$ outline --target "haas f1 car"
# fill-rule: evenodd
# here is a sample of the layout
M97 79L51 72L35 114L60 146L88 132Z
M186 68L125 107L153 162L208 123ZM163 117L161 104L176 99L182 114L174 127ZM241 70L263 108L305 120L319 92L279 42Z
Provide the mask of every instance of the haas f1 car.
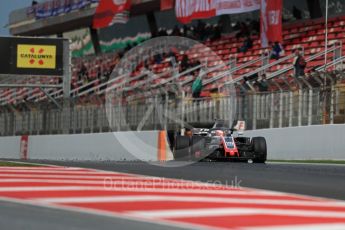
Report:
M244 122L240 121L232 128L226 127L225 122L223 121L217 121L211 129L194 129L187 132L185 136L176 136L174 150L174 154L175 160L202 160L204 159L226 161L224 160L243 161L248 161L250 160L254 163L265 163L267 156L267 147L265 137L253 137L253 138L236 135L233 132L240 126L244 126Z

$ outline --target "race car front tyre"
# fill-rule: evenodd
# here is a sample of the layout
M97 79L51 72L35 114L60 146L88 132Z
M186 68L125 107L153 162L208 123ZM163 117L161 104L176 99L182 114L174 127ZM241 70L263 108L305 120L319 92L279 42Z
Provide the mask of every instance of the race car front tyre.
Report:
M190 137L184 136L177 136L176 138L175 145L175 149L174 156L175 160L189 160L190 158Z
M254 158L253 161L255 163L265 163L267 159L267 146L266 141L264 137L254 137L253 139L252 137L252 142L253 150L256 156L255 160Z

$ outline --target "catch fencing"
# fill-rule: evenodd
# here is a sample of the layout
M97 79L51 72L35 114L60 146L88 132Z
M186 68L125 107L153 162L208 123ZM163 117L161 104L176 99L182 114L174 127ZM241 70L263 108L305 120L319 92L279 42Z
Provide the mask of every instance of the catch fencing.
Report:
M215 119L231 120L238 119L246 121L247 129L251 130L267 128L277 128L340 123L345 123L345 89L334 87L330 89L323 89L319 88L290 91L240 94L236 96L217 96L208 98L196 99L182 97L170 98L158 97L146 99L145 101L131 102L131 104L113 105L101 105L69 106L62 109L45 109L33 111L13 112L6 112L0 113L0 136L26 135L94 133L113 131L146 130L176 130L186 127L200 127L212 125Z

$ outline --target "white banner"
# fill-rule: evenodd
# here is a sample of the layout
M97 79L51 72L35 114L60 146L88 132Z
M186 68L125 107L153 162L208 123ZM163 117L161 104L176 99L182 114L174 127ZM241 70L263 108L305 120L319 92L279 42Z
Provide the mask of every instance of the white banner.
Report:
M249 12L260 9L260 0L215 0L216 2L216 13L217 15L228 14L232 14Z
M193 20L196 19L208 18L224 14L230 14L243 13L261 9L260 8L260 0L175 0L175 10L177 18L180 22L184 23L188 23Z
M269 45L267 33L268 31L268 24L266 14L267 16L267 0L261 0L262 4L260 15L261 27L260 38L261 36L261 47L264 48L268 47Z

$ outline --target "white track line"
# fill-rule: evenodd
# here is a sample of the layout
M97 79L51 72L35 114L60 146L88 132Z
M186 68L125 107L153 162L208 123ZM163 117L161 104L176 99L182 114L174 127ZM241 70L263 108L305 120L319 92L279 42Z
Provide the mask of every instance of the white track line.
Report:
M69 171L91 171L88 169L77 168L61 167L45 166L41 166L37 167L31 166L26 167L24 166L17 166L19 167L13 166L0 166L0 171L5 170L16 171L20 170L21 171L25 170L26 171L43 170L52 170Z
M0 183L64 183L87 184L98 184L111 185L115 186L119 185L148 186L164 186L168 188L171 187L185 189L193 189L197 188L199 189L222 190L235 191L243 189L227 187L217 184L208 184L190 181L185 181L170 179L144 178L134 177L126 178L128 177L114 176L109 175L98 178L101 180L82 180L64 179L63 177L59 179L38 179L8 178L4 178L0 179ZM250 191L255 191L251 190L247 190ZM269 191L266 193L270 193Z
M44 166L39 167L29 166L30 167L18 166L19 167L13 166L0 166L0 170L9 170L14 171L18 170L18 168L21 170L37 170L48 169L59 170L63 170L63 168L51 167L42 167Z
M117 175L115 174L120 174L122 173L110 172L103 172L93 171L85 170L87 171L69 170L60 170L52 169L48 169L46 170L30 170L30 173L38 173L42 174L47 173L66 174L96 174L94 175L101 174L110 174ZM28 173L28 170L23 170L19 169L14 171L14 170L3 169L3 171L0 166L0 173L7 172L5 173L17 172L19 176L21 172L22 173L24 174ZM138 174L137 177L140 177Z
M200 186L201 185L184 182L174 181L159 181L143 180L132 178L133 179L127 178L119 178L105 177L99 180L79 180L67 179L69 180L63 179L1 179L0 181L0 185L1 187L1 183L40 183L38 182L47 183L64 183L87 184L106 184L108 183L114 185L136 185L159 186L169 185L174 186L180 186L183 188L188 186L192 188L194 186L202 187ZM203 185L202 188L211 188L209 189L215 188L211 186L207 187Z
M281 196L275 193L270 194L269 192L265 193L261 192L255 192L243 190L217 190L195 189L187 189L165 188L152 188L138 187L140 188L132 187L111 187L111 188L103 186L16 186L14 187L0 187L0 192L24 192L43 191L41 192L48 191L57 191L55 192L64 191L81 191L85 190L92 191L117 191L140 192L149 192L172 193L177 193L200 194L204 194L235 195L254 195L252 196L264 195Z
M276 200L268 199L252 199L248 197L237 198L228 198L193 196L179 196L145 195L122 195L120 196L107 196L75 197L69 197L61 198L57 197L53 198L44 198L34 199L40 202L57 203L94 203L105 202L109 203L122 202L131 202L164 201L169 202L173 201L180 202L194 202L217 203L245 204L279 205L289 206L312 207L345 207L345 202L328 202L306 201L301 201L280 199ZM343 212L345 213L345 209Z
M329 211L314 211L308 210L286 209L281 209L247 208L208 208L206 209L189 209L161 210L151 211L147 210L143 211L133 211L129 212L131 215L140 217L149 218L178 218L201 217L226 216L265 215L280 216L297 216L306 217L329 218L345 218L345 212Z
M272 162L268 161L267 164L273 164L273 165L275 164L280 165L278 164L289 165L303 165L320 166L334 166L345 167L345 164L343 163L315 163L309 162L311 163L305 162L286 162L280 161L282 162L278 161Z
M0 188L3 183L7 184L12 183L23 183L23 185L30 183L46 183L69 184L92 185L102 185L105 187L133 187L135 188L140 187L144 188L149 187L160 187L168 189L171 188L178 188L182 190L186 189L191 190L196 189L221 190L225 189L222 187L208 186L202 185L195 183L191 183L176 181L144 181L142 180L132 181L124 179L114 180L109 177L102 180L76 180L54 179L0 179ZM239 189L232 189L227 188L228 191L236 191Z
M343 223L339 223L315 224L308 224L294 225L287 226L285 225L277 226L269 227L271 226L263 227L251 227L241 228L241 230L344 230L345 228L345 222Z
M107 178L116 179L137 180L166 180L168 181L170 179L160 179L147 177L141 178L130 176L123 176L115 174L113 175L115 176L110 175L104 176L93 176L67 175L47 175L35 174L31 174L27 173L29 174L0 174L0 180L8 178L15 177L19 179L22 178L29 178L33 179L38 178L42 178L47 179L45 178L52 179L83 179L81 178L88 179L103 179Z
M96 191L105 190L103 186L97 186L99 187L93 186L95 187L85 186L35 186L37 187L29 186L20 186L16 187L0 187L0 193L3 192L34 192L43 191L41 192L48 191L57 191L55 192L64 191L82 191L87 190Z

